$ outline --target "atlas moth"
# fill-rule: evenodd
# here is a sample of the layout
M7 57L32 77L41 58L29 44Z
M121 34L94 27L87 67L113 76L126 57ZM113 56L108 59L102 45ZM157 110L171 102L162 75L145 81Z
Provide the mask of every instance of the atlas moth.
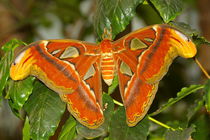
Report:
M135 126L146 114L154 98L157 91L159 82L167 72L169 67L174 59L178 56L186 58L190 58L194 57L197 51L195 45L188 37L178 30L165 24L161 24L159 25L153 25L135 31L115 41L112 41L110 36L105 34L102 41L98 44L75 40L66 39L56 40L43 40L35 42L27 46L17 54L13 63L10 69L10 75L13 80L21 80L30 75L34 76L41 80L45 85L59 94L63 101L67 103L69 112L81 123L89 128L95 129L101 125L104 121L102 101L102 94L101 77L107 85L111 86L114 76L118 75L119 85L121 95L126 112L127 122L128 126Z

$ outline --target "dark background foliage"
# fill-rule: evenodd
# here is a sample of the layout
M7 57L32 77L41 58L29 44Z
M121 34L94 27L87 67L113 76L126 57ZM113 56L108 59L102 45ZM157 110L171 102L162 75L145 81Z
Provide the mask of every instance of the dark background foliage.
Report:
M180 58L176 59L165 77L160 83L158 92L149 112L150 115L157 120L171 127L172 129L163 127L147 117L135 127L129 128L125 123L125 116L123 107L119 107L113 103L112 98L121 102L119 91L116 83L111 87L103 86L103 91L111 95L104 94L102 102L110 104L105 112L106 121L98 130L90 130L84 127L75 121L66 110L65 105L60 99L58 95L53 92L32 77L20 82L15 82L8 79L8 69L13 57L13 50L18 46L24 44L21 40L27 43L42 39L59 39L68 38L96 42L101 40L101 36L104 28L112 28L114 40L132 31L145 26L154 24L165 23L178 26L187 34L194 38L195 43L198 45L198 55L196 56L207 72L210 72L210 49L206 40L197 34L204 36L208 40L210 40L210 1L208 0L136 0L25 0L0 0L0 46L4 45L3 50L0 50L0 122L0 140L35 139L59 139L64 140L92 138L96 139L117 140L142 140L146 139L155 140L186 140L190 139L201 140L207 140L210 136L210 130L208 126L210 123L209 115L210 105L210 86L207 82L208 77L203 74L198 66L193 59L187 60ZM5 43L14 38L19 39L11 41L5 45Z

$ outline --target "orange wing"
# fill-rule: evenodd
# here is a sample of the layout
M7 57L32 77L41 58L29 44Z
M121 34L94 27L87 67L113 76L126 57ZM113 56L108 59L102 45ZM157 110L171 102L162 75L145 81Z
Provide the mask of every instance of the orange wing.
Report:
M43 40L30 45L20 53L19 53L11 67L10 74L12 79L16 80L20 80L32 74L45 83L50 88L59 93L63 100L68 103L68 107L70 111L76 118L76 119L89 128L97 128L103 121L103 115L101 101L101 75L99 66L100 66L101 51L97 45L79 41L71 40ZM128 126L134 126L145 116L155 96L159 82L168 70L168 68L177 55L188 58L193 57L196 53L195 45L183 34L177 30L167 25L154 25L136 31L112 43L115 63L116 64L119 78L121 95L126 109L127 120Z
M158 83L167 72L170 65L175 57L180 56L187 58L193 57L196 53L196 47L189 38L179 31L167 25L154 25L136 31L118 40L113 43L116 48L119 46L123 46L124 49L118 53L115 53L115 59L117 62L117 67L119 79L120 89L121 94L124 104L126 111L127 118L127 122L129 126L134 126L144 117L148 110L154 98L158 88Z
M20 80L30 75L36 76L40 80L51 89L58 93L64 101L68 103L68 108L72 115L80 122L86 126L90 128L95 128L103 123L103 116L101 96L102 93L101 88L101 75L99 70L100 52L98 46L95 44L73 40L42 40L44 41L39 41L27 46L25 50L18 54L14 62L11 67L10 74L12 79L16 80Z

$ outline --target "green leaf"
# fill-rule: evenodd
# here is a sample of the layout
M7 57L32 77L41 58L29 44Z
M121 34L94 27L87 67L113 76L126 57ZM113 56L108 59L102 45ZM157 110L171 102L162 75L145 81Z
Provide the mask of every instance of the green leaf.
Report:
M2 94L2 92L5 87L7 81L9 77L9 73L10 65L12 61L13 57L13 52L11 51L6 53L5 53L0 62L0 80L1 78L0 83L0 97Z
M164 22L163 21L161 17L155 8L150 4L144 5L146 4L141 4L143 5L138 6L137 11L137 13L140 19L143 20L146 25L160 24Z
M114 78L111 86L109 86L108 91L108 95L112 94L117 87L119 83L118 78L118 76L115 76Z
M6 51L4 52L14 51L14 49L22 45L23 47L23 45L27 45L27 44L20 40L14 39L13 39L9 41L2 46L2 50Z
M208 41L205 37L198 35L194 35L193 37L193 41L196 45L200 45L204 44L210 46L210 41Z
M135 9L139 4L143 3L144 0L98 0L97 7L94 18L94 28L96 33L100 39L102 39L101 37L104 31L104 27L105 28L109 30L112 29L112 38L113 38L120 32L124 30L126 26L127 26L134 15L135 13Z
M179 15L181 13L183 5L181 0L150 0L150 1L154 6L157 10L162 18L163 18L164 22L167 23L170 21L175 19L177 15Z
M148 117L150 121L150 129L151 127L149 134L149 140L165 140L164 136L166 129L167 128L163 127L163 125L167 125L168 124L161 123L163 124L158 124L161 122L154 122L153 118L154 119L153 117L151 120L151 117ZM172 126L170 125L167 126L170 127L168 129L172 128ZM158 121L157 119L156 121Z
M58 138L58 140L70 140L74 139L74 138L76 134L76 122L75 120L71 115L68 120L66 122L64 126L63 126Z
M188 123L192 117L203 107L204 103L204 101L202 97L201 99L199 99L195 100L194 104L188 107L187 116L187 117Z
M196 131L192 134L193 140L209 140L210 132L209 121L210 123L210 117L207 115L206 115L203 114L199 116L193 123L196 127Z
M110 140L109 137L105 137L107 138L104 138L104 140Z
M205 102L205 106L208 112L210 113L210 80L208 80L206 84L204 90L205 88L205 94L204 98Z
M170 22L169 25L173 26L177 29L178 29L184 33L185 34L189 36L199 35L199 31L195 29L193 29L190 25L183 22Z
M0 109L2 105L2 96L0 96Z
M110 124L112 113L113 115L114 107L114 103L112 99L109 95L105 94L103 94L103 98L104 114L105 120L103 124L100 127L96 129L90 129L84 126L79 123L78 124L76 127L78 134L88 139L90 139L105 135L108 133L108 128Z
M155 132L151 132L149 136L151 138L148 140L165 140L165 139L161 134L157 135L158 134L154 135L152 134Z
M146 117L134 127L128 127L127 123L126 125L126 120L125 111L124 107L119 107L117 111L113 114L110 127L110 134L109 139L112 140L146 140L147 138L148 133L149 129L149 121L147 117Z
M28 117L26 117L23 129L22 131L23 135L23 140L30 140L30 126Z
M195 92L200 89L203 89L204 87L204 85L191 85L190 87L186 87L182 88L180 92L177 93L177 97L175 98L170 98L166 104L162 105L159 109L154 112L149 115L152 116L156 115L160 113L172 105L188 95L189 95Z
M195 130L194 126L192 126L183 130L179 130L173 131L168 129L166 132L165 137L166 140L190 140L191 138L191 134L196 131Z
M101 126L99 128L95 129L90 129L84 126L78 122L77 121L76 129L78 134L83 137L87 139L92 139L106 134L106 133L105 129Z
M28 99L32 92L33 88L33 83L35 79L34 77L28 77L27 79L20 81L14 81L10 80L8 85L7 96L5 96L9 98L9 104L15 114L19 117L20 117L19 111L23 106Z
M172 121L167 121L166 124L171 127L169 129L173 131L174 130L182 130L188 127L188 122L184 120L181 121L177 120L170 120Z
M14 39L15 40L12 40L6 43L2 46L2 48L5 52L4 56L1 58L0 65L0 80L1 78L0 83L0 96L2 96L2 92L5 87L7 81L9 77L9 74L10 66L13 60L14 53L14 49L19 46L24 44L24 43L18 40Z
M113 115L114 109L114 103L112 97L108 96L110 95L104 94L103 95L103 101L104 113L105 121L102 126L103 127L105 128L107 133L108 133L108 128L110 124L112 115Z
M54 134L55 131L58 126L61 117L65 110L65 103L61 101L61 100L58 94L54 92L49 89L44 85L39 82L36 82L31 96L29 98L27 102L25 103L24 108L26 110L28 117L29 115L29 119L31 130L31 135L32 139L37 140L43 140L47 139Z

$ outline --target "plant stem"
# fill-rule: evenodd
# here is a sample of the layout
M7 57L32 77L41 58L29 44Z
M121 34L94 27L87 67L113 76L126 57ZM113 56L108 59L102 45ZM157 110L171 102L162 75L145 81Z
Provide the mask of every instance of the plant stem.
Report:
M149 116L148 115L148 119L157 124L167 129L171 129L173 131L177 130L176 129L169 126L153 118Z
M113 99L113 102L118 105L121 106L123 106L123 104Z
M210 79L210 77L208 73L201 64L197 58L194 58L194 59L196 63L202 71L207 78Z

